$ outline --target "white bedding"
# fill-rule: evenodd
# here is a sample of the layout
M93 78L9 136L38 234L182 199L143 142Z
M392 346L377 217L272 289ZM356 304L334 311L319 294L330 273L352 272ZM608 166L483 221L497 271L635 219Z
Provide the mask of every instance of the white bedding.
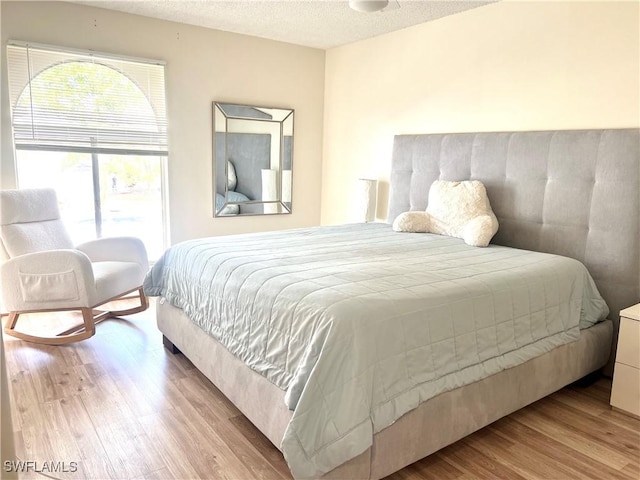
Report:
M373 433L383 429L420 403L440 393L470 383L577 339L582 329L606 317L608 310L584 266L573 259L492 245L484 249L467 246L462 240L437 235L396 233L387 224L358 224L195 240L176 245L167 251L147 276L144 286L148 295L162 295L246 363L285 391L287 405L294 411L281 448L295 477L316 477L353 458L371 445Z

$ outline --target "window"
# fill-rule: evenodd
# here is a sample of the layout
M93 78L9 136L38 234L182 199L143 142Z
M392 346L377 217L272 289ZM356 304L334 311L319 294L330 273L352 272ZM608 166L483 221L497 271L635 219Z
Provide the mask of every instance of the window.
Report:
M63 217L75 242L103 236L126 235L138 236L145 243L151 259L158 258L166 244L164 172L166 168L167 151L166 116L164 90L164 66L158 62L61 49L56 47L10 42L7 55L18 183L19 188L50 186L57 190Z

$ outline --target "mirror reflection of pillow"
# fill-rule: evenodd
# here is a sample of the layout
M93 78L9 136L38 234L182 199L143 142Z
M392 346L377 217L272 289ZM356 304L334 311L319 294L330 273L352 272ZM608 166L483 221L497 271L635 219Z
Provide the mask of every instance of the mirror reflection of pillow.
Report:
M227 186L229 191L234 191L237 185L237 177L235 168L232 162L231 161L227 161Z
M431 186L429 193L427 210L423 212L418 211L404 212L395 219L393 226L394 231L432 233L462 238L468 245L486 247L498 229L498 221L491 208L485 187L482 183L476 180L455 182L436 180Z
M239 212L239 205L225 205L225 199L223 194L216 193L216 216L233 215L237 215Z
M239 205L227 204L225 207L225 198L223 194L216 193L216 215L220 216L227 215L235 215L239 214L240 210ZM244 195L238 192L230 191L227 192L228 202L241 202L250 201L250 199Z
M242 193L233 191L228 191L227 194L228 202L245 202L250 201L250 199Z

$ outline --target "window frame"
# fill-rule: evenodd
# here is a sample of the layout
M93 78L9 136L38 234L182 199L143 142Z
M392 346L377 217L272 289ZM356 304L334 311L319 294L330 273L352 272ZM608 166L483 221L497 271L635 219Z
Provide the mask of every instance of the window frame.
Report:
M100 237L100 218L99 185L96 190L95 175L98 167L99 155L103 154L160 157L160 183L163 242L165 247L169 244L168 189L167 175L168 161L168 142L165 85L165 62L161 61L28 42L9 40L7 44L7 67L9 79L9 95L11 107L11 118L14 161L18 162L17 150L70 152L90 154L92 159L94 201L95 205L96 237ZM138 130L127 136L122 122L116 123L117 115L113 114L114 125L126 134L122 138L107 130L96 128L95 137L89 135L73 137L83 139L69 144L63 140L56 144L55 134L43 140L37 133L39 122L49 117L35 115L32 84L42 72L61 64L72 62L84 62L101 65L112 69L125 77L137 87L148 103L153 115L141 116L139 124L144 130ZM16 112L18 103L25 91L30 95L27 100L30 111L19 119L31 121L31 136L23 134L17 138L16 131ZM65 127L65 112L63 108L59 116L61 132ZM146 132L144 128L149 129L149 141L143 138ZM83 112L89 117L81 117L92 121L91 112ZM19 187L18 171L16 168L16 180ZM34 62L34 52L38 52L38 57ZM83 126L82 131L92 130Z

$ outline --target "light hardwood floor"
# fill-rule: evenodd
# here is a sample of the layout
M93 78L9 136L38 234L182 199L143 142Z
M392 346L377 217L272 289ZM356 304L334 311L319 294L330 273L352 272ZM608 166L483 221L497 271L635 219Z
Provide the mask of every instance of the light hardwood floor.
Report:
M108 320L98 326L95 337L79 343L56 347L35 345L5 336L6 357L12 400L12 414L17 454L22 460L34 461L40 470L44 462L77 462L77 472L55 473L53 477L68 479L99 479L122 478L149 479L287 479L291 477L281 454L183 355L170 355L162 346L161 335L156 328L153 310L126 318ZM570 387L496 422L488 427L389 477L394 480L446 479L623 479L636 480L640 478L640 421L611 410L609 406L610 380L602 379L588 388ZM28 318L29 329L51 322L51 317ZM69 318L55 318L54 332ZM44 478L31 472L19 478Z

